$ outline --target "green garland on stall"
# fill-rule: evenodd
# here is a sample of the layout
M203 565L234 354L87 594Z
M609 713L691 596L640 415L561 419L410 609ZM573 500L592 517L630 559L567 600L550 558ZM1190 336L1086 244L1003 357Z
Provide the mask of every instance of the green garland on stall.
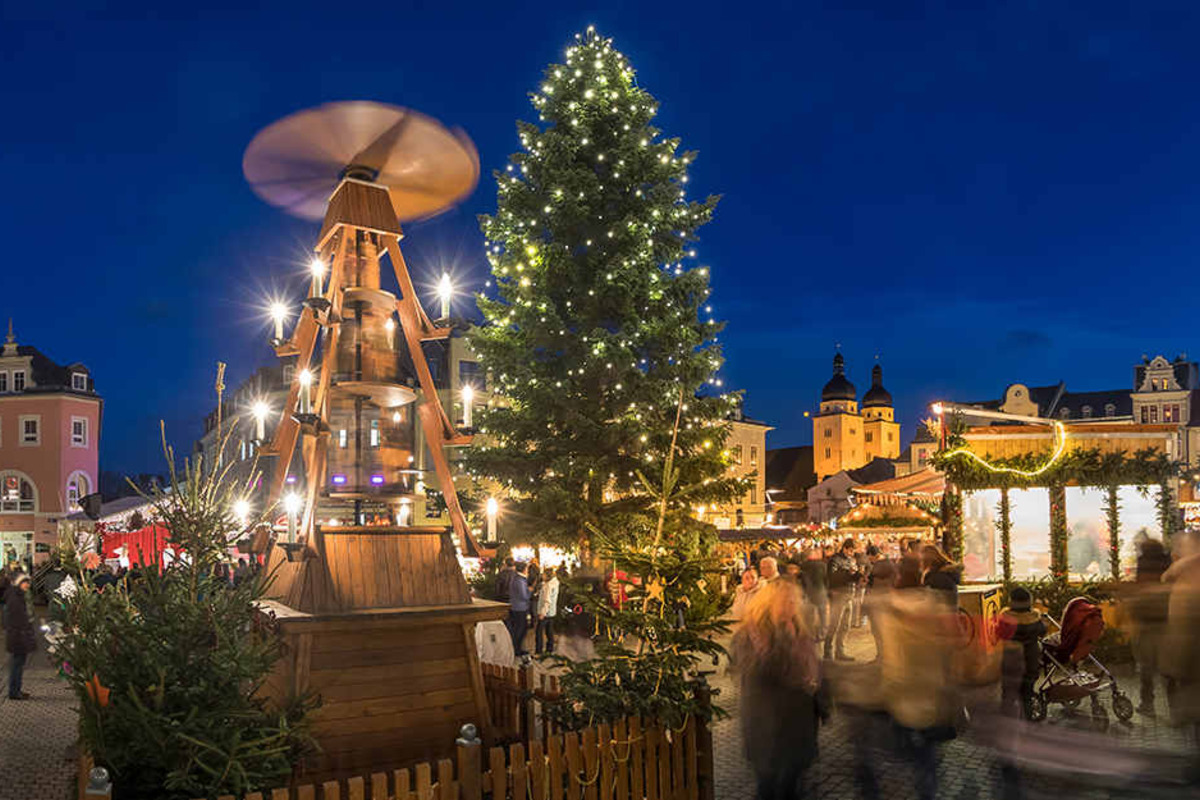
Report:
M1178 527L1175 503L1168 480L1164 479L1159 484L1156 500L1158 514L1164 541L1168 543Z
M962 493L948 486L942 497L943 547L949 557L954 561L959 563L963 560Z
M1003 581L1006 585L1012 582L1012 577L1011 531L1012 527L1011 514L1011 506L1008 488L1001 488L1000 493L1000 498L997 508L1002 560Z
M934 466L945 474L948 482L967 492L997 488L1026 488L1074 485L1106 487L1112 485L1163 486L1178 473L1179 465L1161 452L1148 448L1132 453L1103 453L1097 448L1083 448L1067 451L1051 466L1035 477L996 471L972 459L962 457L951 452L958 444L948 443L946 449L938 452L930 459ZM1033 453L1009 458L989 460L992 468L1012 468L1028 471L1037 470L1047 462L1047 456Z
M1050 502L1050 575L1060 582L1066 582L1068 578L1068 549L1069 531L1066 514L1065 486L1061 484L1049 486Z
M1120 519L1119 484L1109 484L1105 489L1104 512L1106 516L1109 534L1110 576L1115 580L1120 580L1120 548L1121 544L1120 533Z

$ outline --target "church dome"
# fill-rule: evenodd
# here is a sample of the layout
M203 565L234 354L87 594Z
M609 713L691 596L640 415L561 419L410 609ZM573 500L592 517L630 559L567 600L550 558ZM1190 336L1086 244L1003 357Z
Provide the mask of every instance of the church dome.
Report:
M872 386L864 395L862 404L864 408L877 407L890 407L894 404L891 394L882 386L882 369L880 365L876 364L872 371Z
M835 401L854 401L857 396L856 387L844 376L844 357L838 352L833 359L833 375L829 382L825 385L822 391L822 402Z

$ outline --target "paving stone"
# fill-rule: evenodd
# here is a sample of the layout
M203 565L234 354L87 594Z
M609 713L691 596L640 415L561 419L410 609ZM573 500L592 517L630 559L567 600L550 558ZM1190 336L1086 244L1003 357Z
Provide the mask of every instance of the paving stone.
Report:
M43 642L39 641L39 651L29 656L22 684L32 698L21 702L7 699L8 655L4 649L4 667L0 670L4 690L0 692L0 800L69 800L74 797L77 773L74 751L77 736L78 720L74 697L65 682L59 679L46 654Z

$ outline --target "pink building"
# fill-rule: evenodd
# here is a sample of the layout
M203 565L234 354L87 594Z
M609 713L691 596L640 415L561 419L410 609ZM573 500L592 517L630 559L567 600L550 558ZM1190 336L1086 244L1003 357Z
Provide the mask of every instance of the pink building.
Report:
M47 559L57 540L58 525L68 513L78 510L81 497L98 490L98 451L102 406L87 368L77 363L62 367L31 346L17 344L10 319L5 343L0 350L0 559L39 563Z

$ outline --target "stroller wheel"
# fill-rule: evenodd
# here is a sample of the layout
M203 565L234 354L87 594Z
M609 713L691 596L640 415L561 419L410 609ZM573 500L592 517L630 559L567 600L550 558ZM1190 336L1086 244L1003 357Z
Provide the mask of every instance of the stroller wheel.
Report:
M1113 712L1118 719L1124 722L1131 720L1134 714L1134 706L1130 698L1122 694L1114 693L1112 704Z
M1047 706L1045 698L1040 695L1036 694L1028 699L1026 712L1028 720L1032 722L1041 722L1045 720L1047 715Z

